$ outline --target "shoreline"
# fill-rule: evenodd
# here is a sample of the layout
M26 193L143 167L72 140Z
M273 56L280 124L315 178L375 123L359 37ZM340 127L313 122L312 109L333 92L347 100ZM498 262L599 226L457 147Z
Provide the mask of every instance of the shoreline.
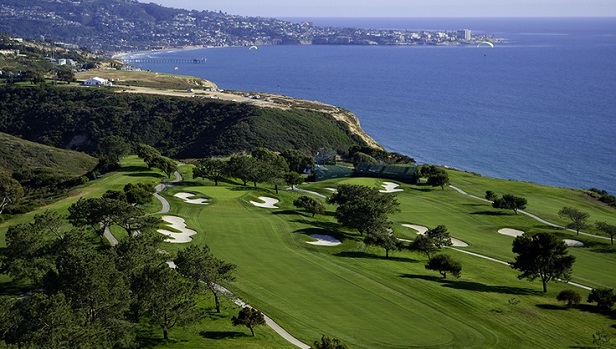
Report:
M586 191L595 186L602 190L607 190L611 195L614 192L607 187L596 185L585 185L578 183L559 183L538 179L533 179L526 177L510 177L510 175L500 175L492 173L489 167L487 170L471 166L467 167L453 163L449 163L449 160L444 161L440 160L433 161L422 157L416 164L438 164L443 167L453 169L464 172L473 173L483 176L493 178L505 180L510 180L528 183L532 183L536 184L582 191ZM210 47L194 46L192 47L167 49L156 51L142 51L134 52L131 54L146 53L159 54L165 52L177 52L185 50L191 50L211 48L232 48L237 46L222 46ZM398 151L387 145L382 140L377 142L380 146L389 151ZM314 99L297 97L288 97L299 100L305 100L322 103ZM374 136L365 131L363 132L375 140ZM277 95L280 93L260 92L267 94ZM467 47L470 45L458 45L454 47ZM310 46L331 46L329 45L307 45ZM407 155L415 158L412 153ZM261 90L268 91L266 88ZM400 153L405 154L402 150ZM132 53L124 53L127 55ZM386 45L379 45L382 47ZM206 79L208 77L201 77ZM239 91L241 89L234 89ZM259 92L251 91L257 93Z

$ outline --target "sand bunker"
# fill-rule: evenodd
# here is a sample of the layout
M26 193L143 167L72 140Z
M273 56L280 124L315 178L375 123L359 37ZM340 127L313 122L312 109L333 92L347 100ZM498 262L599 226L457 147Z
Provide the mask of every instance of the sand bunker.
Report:
M563 240L567 246L574 247L583 247L584 245L581 241L569 239L565 239Z
M333 193L336 193L337 191L337 189L336 188L332 188L329 187L325 188L325 189Z
M174 196L179 198L185 201L186 203L195 204L207 205L209 200L201 198L191 199L189 198L196 196L195 194L189 193L181 192L179 193L174 194Z
M197 232L191 229L187 229L186 224L184 219L179 217L173 216L163 216L162 219L166 222L170 224L172 228L177 230L181 232L170 231L163 229L157 229L158 232L164 235L169 236L169 238L164 241L171 243L187 243L193 240L190 236L197 234Z
M313 238L317 240L318 241L307 241L306 243L314 245L323 246L336 246L341 244L341 242L335 238L331 236L327 235L313 234L314 235L309 235Z
M407 227L413 229L417 231L417 234L425 234L426 231L427 233L428 228L423 226L410 224L402 224L402 226Z
M514 237L520 236L524 234L524 231L508 228L501 228L503 229L499 229L498 232L499 234L506 235Z
M423 226L410 224L402 224L402 226L407 227L413 229L417 231L417 234L422 235L426 233L428 229L428 228ZM451 237L452 246L457 247L468 247L469 245L463 241L455 238ZM403 241L407 241L409 240L398 239Z
M261 203L253 201L250 201L251 204L258 207L267 208L278 208L278 207L274 205L280 201L278 200L273 198L267 197L258 197L259 200L264 201Z
M390 193L404 191L403 189L396 187L399 187L399 184L391 182L383 182L382 185L385 189L381 190L379 190L379 192L384 193Z
M457 247L468 247L468 244L463 241L452 237L451 239L452 245L452 246Z

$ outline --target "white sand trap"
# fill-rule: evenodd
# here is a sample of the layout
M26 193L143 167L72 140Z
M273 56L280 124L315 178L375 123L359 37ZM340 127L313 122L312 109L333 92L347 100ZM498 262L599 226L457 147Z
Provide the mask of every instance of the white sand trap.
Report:
M323 246L336 246L341 244L341 242L333 237L328 235L312 234L314 235L309 235L313 238L317 240L318 241L307 241L306 243L314 245Z
M187 243L193 240L190 236L197 234L197 232L191 229L187 229L186 224L184 219L179 217L173 216L163 216L162 219L171 225L171 227L181 232L178 232L161 229L156 230L161 234L169 236L169 238L164 241L171 243Z
M428 230L428 228L423 226L410 224L402 224L402 226L410 228L416 230L418 235L424 235ZM468 247L468 244L461 240L451 237L452 246L457 247ZM400 239L399 240L405 241L409 241L411 240L406 240Z
M249 202L255 206L265 208L278 208L278 207L274 205L280 201L276 199L268 197L259 197L258 199L264 202L261 203L253 201Z
M381 190L379 190L379 192L384 193L390 193L404 191L403 189L396 187L399 187L399 184L391 182L383 182L382 185L385 189Z
M423 226L410 224L402 224L402 226L407 227L413 229L417 231L417 234L421 234L422 235L426 233L428 229L428 228Z
M208 200L203 198L191 199L190 198L195 196L197 195L190 193L180 192L173 195L183 200L187 203L194 204L206 205L208 204Z
M514 237L520 236L524 234L524 231L508 228L501 228L503 229L499 229L498 232L499 234L506 235Z
M451 239L452 245L452 246L457 247L468 247L468 244L463 241L452 237Z
M569 239L565 239L563 240L567 246L574 247L583 247L584 245L581 241Z
M325 188L325 189L333 193L336 193L337 191L337 189L336 188L332 188L329 187Z

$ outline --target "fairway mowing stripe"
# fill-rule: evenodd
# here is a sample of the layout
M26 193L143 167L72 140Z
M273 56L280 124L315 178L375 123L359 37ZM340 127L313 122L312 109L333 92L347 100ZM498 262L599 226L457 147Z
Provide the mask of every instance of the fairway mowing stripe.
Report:
M507 262L502 261L486 256L468 251L467 251L452 247L447 247L453 250L471 255L477 257L489 260L498 263L503 264L508 266L511 265ZM587 290L592 291L592 288L578 283L572 282L566 282L560 279L554 279L557 281L562 282Z

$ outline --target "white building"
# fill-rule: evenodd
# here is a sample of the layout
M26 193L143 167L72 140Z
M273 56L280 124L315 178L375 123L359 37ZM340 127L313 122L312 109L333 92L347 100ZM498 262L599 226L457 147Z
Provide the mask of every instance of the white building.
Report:
M85 81L83 84L87 86L112 86L112 84L109 80L97 77L93 77Z
M470 41L471 39L471 30L467 29L462 29L457 31L457 38L460 40Z

